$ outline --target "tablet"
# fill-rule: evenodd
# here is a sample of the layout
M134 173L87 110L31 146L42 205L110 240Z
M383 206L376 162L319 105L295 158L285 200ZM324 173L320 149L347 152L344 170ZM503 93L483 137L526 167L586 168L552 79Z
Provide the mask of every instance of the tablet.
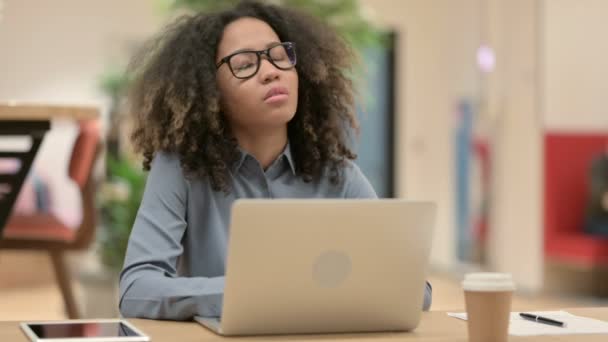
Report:
M98 341L111 342L125 342L130 341L135 342L150 341L150 338L136 328L130 323L122 319L97 319L93 320L74 320L54 321L24 322L19 325L32 342L94 342Z

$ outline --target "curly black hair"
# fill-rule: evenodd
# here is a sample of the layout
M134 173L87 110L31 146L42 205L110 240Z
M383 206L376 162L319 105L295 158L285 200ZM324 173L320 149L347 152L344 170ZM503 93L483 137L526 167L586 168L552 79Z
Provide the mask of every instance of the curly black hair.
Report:
M224 28L230 23L242 17L253 17L266 22L277 34L281 41L295 42L298 58L296 68L299 79L298 107L294 117L288 124L288 138L298 174L307 182L317 179L327 170L334 184L340 182L342 169L347 161L357 158L349 146L352 133L358 133L358 122L356 118L353 83L348 74L353 67L355 56L350 46L335 30L311 15L287 8L250 1L243 1L230 10L182 16L166 27L159 35L147 42L132 60L129 69L132 80L129 96L130 111L133 116L134 126L131 138L136 152L143 154L143 168L149 170L154 155L160 151L177 153L186 177L208 178L214 191L230 192L230 168L239 157L238 146L220 106L220 96L216 83L216 53Z

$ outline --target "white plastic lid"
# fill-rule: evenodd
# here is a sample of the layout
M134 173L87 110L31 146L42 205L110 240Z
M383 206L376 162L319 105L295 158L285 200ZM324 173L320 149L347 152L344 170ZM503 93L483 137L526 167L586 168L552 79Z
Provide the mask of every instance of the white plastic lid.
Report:
M469 291L483 291L487 292L510 291L515 291L515 286L511 274L505 273L491 273L470 273L465 275L465 278L462 283L463 289Z

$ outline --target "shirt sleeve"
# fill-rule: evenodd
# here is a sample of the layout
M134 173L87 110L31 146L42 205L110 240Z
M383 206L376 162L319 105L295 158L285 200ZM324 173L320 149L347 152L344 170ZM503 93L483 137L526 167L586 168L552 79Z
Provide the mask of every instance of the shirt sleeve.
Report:
M345 175L344 183L345 181L345 198L356 199L373 199L377 198L377 194L369 181L360 169L357 164L350 162L346 166L344 175Z
M207 316L220 316L221 306L224 283L224 277L207 278L203 277L178 277L177 263L184 250L181 241L187 228L186 215L188 187L177 157L159 152L153 161L142 200L129 240L124 266L120 276L120 311L123 317L134 317L154 319L181 320L191 319L194 315Z
M377 194L368 180L358 166L354 163L350 163L346 169L345 176L345 198L351 198L372 199L377 198ZM429 311L432 301L432 287L428 280L425 284L424 302L422 306L424 311Z

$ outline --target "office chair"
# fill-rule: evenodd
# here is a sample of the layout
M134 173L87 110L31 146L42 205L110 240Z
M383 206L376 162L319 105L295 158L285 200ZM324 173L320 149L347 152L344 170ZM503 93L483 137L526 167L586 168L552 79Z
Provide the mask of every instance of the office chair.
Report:
M82 250L88 248L95 237L96 221L95 190L96 186L93 175L94 166L101 150L101 138L97 120L84 120L79 123L79 132L73 147L68 170L69 177L76 183L80 191L82 203L82 222L78 228L74 229L65 225L55 216L49 213L37 213L29 215L21 214L14 214L9 218L0 242L0 249L43 251L48 252L51 258L57 281L61 292L68 317L72 319L80 318L70 281L70 274L64 258L65 252L73 250Z

